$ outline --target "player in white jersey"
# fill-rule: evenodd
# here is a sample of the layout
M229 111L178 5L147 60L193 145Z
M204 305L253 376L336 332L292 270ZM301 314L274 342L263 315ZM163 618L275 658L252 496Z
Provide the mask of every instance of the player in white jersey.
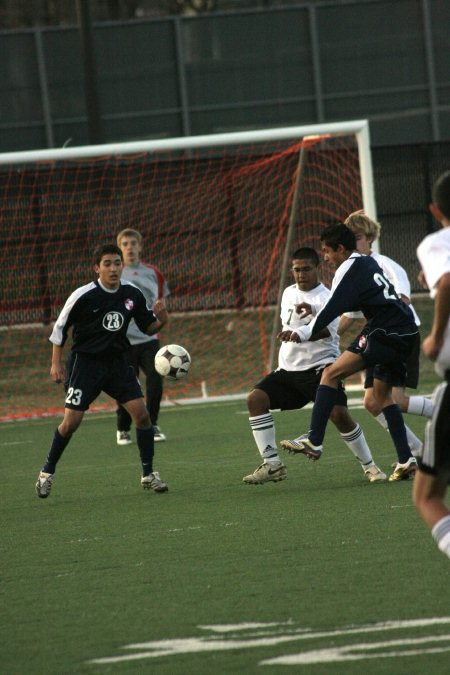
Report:
M411 286L406 272L403 267L389 257L372 250L373 243L378 239L381 229L380 224L367 216L362 209L349 215L344 223L354 232L358 251L375 259L382 269L386 278L391 282L400 298L409 306L413 313L416 324L419 328L421 322L411 302ZM392 394L394 400L399 406L402 412L431 418L432 413L432 401L422 395L406 396L405 387L417 389L419 378L420 346L420 336L418 332L413 349L407 361L407 374L404 387L393 387ZM369 368L366 374L365 386L366 390L364 402L365 407L387 431L388 426L384 415L376 404L373 392L373 374ZM422 442L412 431L409 427L405 425L409 445L413 454L420 455L422 448ZM354 319L354 315L341 317L338 331L341 336Z
M163 390L163 378L155 371L154 360L156 353L160 349L159 333L150 336L140 331L135 322L131 321L127 334L131 346L126 355L129 362L138 374L141 369L145 376L145 383L146 405L153 425L155 442L164 441L166 437L158 425L158 419ZM122 275L122 279L130 281L141 290L150 306L157 300L168 296L170 292L166 280L158 268L140 260L140 255L142 251L142 235L136 230L128 228L121 231L117 236L117 244L122 250L125 264ZM117 412L117 444L122 445L127 445L131 443L131 417L123 406L118 405Z
M247 400L250 424L257 447L263 462L253 473L243 477L244 483L259 484L271 481L278 482L287 478L287 471L278 454L273 416L270 410L277 409L285 410L301 408L314 401L323 369L336 360L340 353L336 319L319 333L314 341L303 344L292 342L282 342L279 351L278 368L260 381L249 394ZM314 317L330 298L330 291L318 280L319 257L316 250L304 247L294 252L291 269L295 283L284 290L281 303L282 332L292 330L311 321L312 315L304 318L296 311L297 306L305 302L312 307ZM368 480L372 482L384 481L387 477L375 464L361 428L351 417L348 411L345 391L342 382L338 389L338 397L332 412L331 418L345 442L360 463Z
M422 347L424 353L436 363L436 371L445 379L435 390L433 415L427 425L423 455L419 460L419 467L414 483L413 497L417 510L429 528L440 550L450 559L450 510L445 500L448 485L450 481L450 237L450 170L438 177L433 187L431 210L432 214L441 224L443 229L427 236L418 247L417 253L427 285L435 302L433 323L430 334L424 339Z

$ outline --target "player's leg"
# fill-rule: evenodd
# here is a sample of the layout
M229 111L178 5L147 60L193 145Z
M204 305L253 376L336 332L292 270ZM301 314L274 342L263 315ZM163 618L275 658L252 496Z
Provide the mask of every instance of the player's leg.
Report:
M160 407L163 391L163 378L155 369L154 362L156 354L160 346L159 340L151 340L140 345L140 354L139 361L140 367L145 375L145 394L146 404L154 430L154 439L156 442L165 441L166 437L159 427L158 422Z
M386 431L389 431L388 424L385 416L376 402L373 393L373 376L371 386L367 387L365 392L364 403L365 408ZM420 455L422 448L422 442L405 423L405 427L408 444L413 455ZM397 403L402 411L405 412L400 403L398 402L402 400L399 392L404 390L400 387L392 387L392 394L393 402ZM408 398L403 395L404 399Z
M381 482L386 480L386 474L379 469L373 458L362 429L358 423L354 421L349 412L346 404L336 404L331 411L330 419L338 430L342 438L360 464L367 479L371 482Z
M407 396L404 388L417 389L419 381L420 363L420 350L421 342L419 333L416 334L411 351L406 360L406 377L404 387L393 387L392 394L394 402L398 404L402 412L425 417L431 419L433 408L432 400L421 395Z
M106 393L121 404L131 416L136 428L136 437L142 468L142 474L141 483L144 488L149 488L157 492L164 492L168 490L167 485L161 480L159 474L153 469L154 451L154 433L149 414L145 404L141 388L133 367L129 365L125 358L118 358L110 369L109 377L103 388Z
M417 461L412 455L407 438L406 430L402 414L398 405L393 401L392 394L392 386L389 381L391 375L382 367L377 367L374 372L374 379L373 394L376 404L385 416L393 443L395 447L398 459L395 469L389 478L390 481L398 481L412 477L417 469Z
M127 410L117 402L116 415L116 423L117 427L116 436L118 445L128 445L132 443L131 428L132 419ZM126 358L129 364L133 366L137 376L139 372L138 347L136 346L132 346L126 353Z
M344 351L334 363L324 369L317 392L311 418L310 430L308 434L308 438L311 444L316 448L319 453L322 451L322 445L325 434L327 423L337 399L339 385L342 380L351 375L362 370L365 367L361 356L349 351Z
M316 460L320 458L322 451L322 444L328 420L336 403L346 402L345 393L343 401L339 401L342 390L342 380L347 376L362 369L363 363L359 355L345 350L335 362L322 370L320 382L315 388L310 400L314 400L314 404L311 418L310 431L292 440L283 440L281 444L282 448L293 454L303 453L311 459Z
M56 466L59 461L73 434L80 425L84 415L90 404L100 393L105 370L104 364L100 363L86 355L78 355L71 353L66 368L66 379L64 386L66 394L64 418L55 431L47 457L39 476L35 487L38 497L45 498L49 496L52 486Z
M268 393L257 385L249 394L247 398L247 404L249 415L249 422L255 442L262 460L262 463L253 473L243 477L243 482L250 484L261 484L267 482L278 482L285 479L287 475L286 469L278 454L273 416L270 411L271 405L271 401ZM273 373L265 380L273 378L277 375ZM267 386L263 381L260 386Z
M136 438L140 456L142 468L142 472L141 485L146 489L151 489L156 492L167 492L168 486L161 480L158 472L154 471L153 465L154 455L154 431L151 423L149 414L144 402L144 399L140 397L121 403L131 416L136 428Z
M450 477L450 453L448 449L448 440L450 436L450 417L448 413L450 406L450 387L447 381L439 385L436 389L433 396L434 410L432 419L427 423L424 452L422 457L419 461L419 468L414 482L413 499L418 512L431 531L432 535L441 551L450 558L450 510L445 501L445 497Z

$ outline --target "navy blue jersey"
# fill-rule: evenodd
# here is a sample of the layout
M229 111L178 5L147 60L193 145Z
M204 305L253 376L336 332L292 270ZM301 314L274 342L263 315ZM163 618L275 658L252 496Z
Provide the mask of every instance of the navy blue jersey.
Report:
M382 269L373 258L354 252L349 258L340 265L336 272L331 291L332 295L326 304L317 316L312 329L312 336L324 328L335 318L346 312L361 311L366 319L369 332L381 328L385 332L406 335L417 333L417 329L412 312L408 306L399 298L393 286L385 276Z
M142 332L146 332L150 324L157 320L152 310L148 308L143 293L134 285L126 281L121 280L119 288L115 290L105 290L97 280L75 290L67 300L56 322L49 340L56 345L63 346L67 339L68 331L72 326L72 350L75 352L105 356L113 355L129 349L130 345L126 335L129 324L133 317Z

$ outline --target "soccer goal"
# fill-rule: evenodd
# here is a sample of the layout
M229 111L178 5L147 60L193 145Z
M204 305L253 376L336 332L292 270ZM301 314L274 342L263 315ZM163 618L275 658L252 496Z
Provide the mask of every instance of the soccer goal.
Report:
M368 124L365 120L349 122L119 144L0 154L0 223L2 239L0 330L1 375L0 400L2 418L55 412L62 409L62 392L49 379L51 326L70 291L94 278L92 251L98 243L113 242L118 231L126 227L138 229L146 239L142 259L158 266L168 279L171 291L169 305L171 320L161 336L161 342L185 345L192 357L192 368L186 381L165 384L166 399L186 400L245 394L276 362L280 293L290 281L288 269L291 251L301 245L318 247L321 229L361 207L376 218ZM105 397L96 406L113 406ZM329 273L324 269L324 282L329 281Z

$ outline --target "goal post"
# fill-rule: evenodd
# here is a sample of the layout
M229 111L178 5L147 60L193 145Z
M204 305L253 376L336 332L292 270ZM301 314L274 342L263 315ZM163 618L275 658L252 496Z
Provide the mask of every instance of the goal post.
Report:
M181 401L244 394L265 374L277 356L274 341L281 288L290 281L287 268L291 247L318 246L321 229L360 207L376 218L368 122L359 121L137 142L0 154L0 223L2 242L0 321L0 352L3 366L0 381L1 419L62 411L63 393L49 381L50 346L47 336L66 298L76 288L94 278L92 254L96 244L115 241L116 232L127 227L139 230L144 238L143 260L158 266L167 278L171 292L169 303L171 321L161 334L161 343L179 343L186 347L193 357L189 377L182 382L165 382L164 398ZM113 409L114 403L100 396L93 409Z

